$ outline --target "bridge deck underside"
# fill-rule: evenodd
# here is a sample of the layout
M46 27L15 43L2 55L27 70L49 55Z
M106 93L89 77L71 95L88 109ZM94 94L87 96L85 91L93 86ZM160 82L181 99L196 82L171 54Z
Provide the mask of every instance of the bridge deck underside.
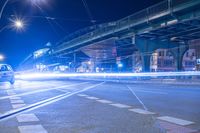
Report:
M139 34L138 36L141 37L152 40L158 39L157 40L165 41L180 42L184 42L192 40L199 39L200 37L200 19L193 19L191 20L186 21L182 22L179 22L179 23L156 29L151 30L147 32Z

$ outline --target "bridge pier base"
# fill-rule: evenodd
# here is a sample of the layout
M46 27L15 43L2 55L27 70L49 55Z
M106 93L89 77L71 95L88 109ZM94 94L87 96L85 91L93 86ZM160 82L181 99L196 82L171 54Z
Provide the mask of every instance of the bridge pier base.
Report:
M189 48L189 45L180 45L182 46L179 45L177 49L171 50L171 51L173 54L176 60L175 59L176 69L178 71L182 71L183 69L183 63L182 65L183 61L183 57L185 53Z
M188 45L182 44L181 46L179 43L175 43L168 41L161 41L156 39L152 40L151 40L144 38L139 37L135 37L135 44L141 54L142 60L143 73L144 72L150 72L151 55L158 49L173 49L171 50L174 55L176 64L176 70L181 71L182 69L182 61L184 53L188 50Z

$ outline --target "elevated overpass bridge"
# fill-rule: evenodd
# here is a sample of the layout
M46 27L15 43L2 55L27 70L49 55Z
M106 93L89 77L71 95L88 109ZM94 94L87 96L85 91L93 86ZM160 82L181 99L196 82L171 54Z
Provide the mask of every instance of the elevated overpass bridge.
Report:
M122 47L127 47L127 50L123 51L125 55L127 53L131 54L135 51L139 51L141 53L143 70L148 72L150 69L150 56L148 56L144 53L151 53L157 49L164 48L173 48L178 47L178 49L172 50L176 59L177 66L177 70L181 70L182 64L182 57L185 51L188 49L190 40L200 39L200 0L164 0L162 2L143 10L142 10L120 20L103 24L92 26L81 30L67 36L55 46L53 51L50 55L63 56L85 48L90 47L95 44L101 45L101 42L113 40L117 46L117 48ZM117 56L124 55L120 49ZM89 55L95 55L94 54L87 54ZM105 48L108 49L108 47Z

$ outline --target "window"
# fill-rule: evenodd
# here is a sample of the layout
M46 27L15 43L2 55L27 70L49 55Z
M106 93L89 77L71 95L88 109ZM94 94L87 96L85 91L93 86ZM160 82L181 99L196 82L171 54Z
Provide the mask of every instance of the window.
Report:
M189 57L189 52L186 52L186 57Z
M159 52L159 56L162 56L162 54L160 50Z
M195 53L193 51L192 54L193 58L195 55Z

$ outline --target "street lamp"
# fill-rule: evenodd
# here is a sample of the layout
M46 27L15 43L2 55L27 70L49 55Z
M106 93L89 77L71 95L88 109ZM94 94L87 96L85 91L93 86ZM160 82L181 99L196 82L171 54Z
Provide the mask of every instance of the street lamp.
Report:
M4 60L4 56L0 54L0 61L3 61Z
M15 20L14 22L14 26L18 29L22 29L24 26L24 24L22 20Z
M17 19L15 20L11 20L12 23L7 25L0 29L0 33L1 32L6 29L15 29L19 30L23 29L25 24L24 24L23 20Z

